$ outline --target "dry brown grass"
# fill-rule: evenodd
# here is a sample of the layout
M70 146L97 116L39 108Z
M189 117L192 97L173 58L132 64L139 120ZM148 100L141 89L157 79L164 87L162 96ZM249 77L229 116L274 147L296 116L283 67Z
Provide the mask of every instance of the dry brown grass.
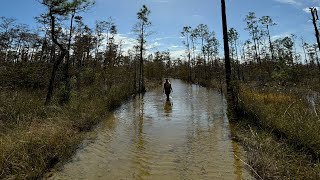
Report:
M310 180L315 179L315 180L320 178L320 163L313 162L312 157L308 156L305 152L299 151L294 147L289 142L284 139L280 140L276 137L272 133L265 130L252 125L252 123L243 121L236 124L235 133L236 139L244 146L247 153L247 161L263 179L277 179L281 180L286 179L299 179L303 180L306 179ZM255 178L259 179L258 177Z
M59 162L65 161L74 153L85 134L89 130L106 117L108 111L114 109L131 96L132 92L127 84L119 84L111 88L108 92L104 92L98 88L86 88L79 95L74 94L70 104L62 107L54 104L48 107L43 106L44 101L42 92L14 91L0 91L0 179L36 179L41 178L43 174Z
M320 110L319 107L311 108L309 104L303 96L303 94L295 93L288 91L265 90L246 87L242 87L240 91L240 98L241 110L244 114L242 121L238 123L239 138L248 149L248 157L252 166L266 179L320 179L320 165L319 161L320 149L320 121L317 112Z

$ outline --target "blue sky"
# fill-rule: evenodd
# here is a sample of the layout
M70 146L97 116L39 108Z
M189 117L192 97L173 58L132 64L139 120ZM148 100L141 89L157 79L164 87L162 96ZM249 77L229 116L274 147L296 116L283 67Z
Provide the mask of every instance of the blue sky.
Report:
M215 31L220 42L222 43L221 18L220 0L96 0L96 5L83 15L86 24L92 27L96 20L107 20L111 15L118 27L119 37L127 42L127 47L132 45L134 36L131 31L133 26L137 21L136 14L143 4L147 5L151 11L150 19L153 25L150 29L155 33L148 38L149 46L152 47L152 51L169 49L174 56L179 56L183 51L180 35L183 26L188 25L194 27L201 23L209 25L210 29ZM310 14L304 11L305 8L311 7L320 6L320 0L226 0L228 13L228 26L236 28L240 34L240 40L244 41L249 38L248 32L244 30L245 26L244 17L251 11L255 12L258 17L265 15L271 16L278 25L271 29L271 35L275 37L280 37L292 33L297 35L298 39L302 36L310 43L314 43L315 39ZM37 0L2 0L0 8L0 16L13 17L17 19L19 23L29 24L31 27L36 28L34 17L40 14L45 10Z

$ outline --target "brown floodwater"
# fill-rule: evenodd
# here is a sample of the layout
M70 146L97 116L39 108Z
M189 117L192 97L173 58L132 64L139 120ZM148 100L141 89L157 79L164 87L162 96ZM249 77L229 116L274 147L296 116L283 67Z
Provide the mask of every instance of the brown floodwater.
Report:
M219 92L194 85L190 85L178 80L172 80L173 91L170 102L166 102L161 88L147 93L142 97L137 97L118 108L113 114L96 128L96 138L78 151L71 161L64 165L61 170L52 175L51 179L108 179L112 180L129 179L196 179L252 179L245 166L239 158L243 159L243 152L240 146L231 140L231 132L226 114L226 103L224 98Z

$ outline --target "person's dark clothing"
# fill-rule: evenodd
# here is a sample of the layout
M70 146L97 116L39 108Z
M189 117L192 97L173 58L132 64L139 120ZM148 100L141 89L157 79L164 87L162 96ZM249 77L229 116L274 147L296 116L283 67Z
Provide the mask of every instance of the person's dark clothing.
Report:
M167 101L171 100L169 98L169 96L172 90L171 84L169 82L165 82L164 85L164 91L167 97Z

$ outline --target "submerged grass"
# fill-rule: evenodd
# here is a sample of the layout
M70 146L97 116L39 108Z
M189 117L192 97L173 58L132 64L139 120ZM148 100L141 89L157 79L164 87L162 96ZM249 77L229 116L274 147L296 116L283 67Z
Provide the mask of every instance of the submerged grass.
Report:
M59 162L65 161L73 154L84 137L85 133L105 118L109 111L113 110L132 95L129 85L123 84L118 84L110 89L106 92L97 88L92 87L83 89L81 93L74 93L72 100L68 105L64 106L52 105L47 107L43 106L43 92L39 91L32 92L20 90L16 91L12 91L4 90L0 91L0 173L0 179L35 179L40 178L51 168Z
M242 116L240 121L236 124L237 129L236 134L238 138L244 145L247 149L249 162L263 178L268 179L320 179L320 164L319 160L320 150L320 136L318 131L320 130L320 121L317 113L319 109L316 102L310 103L303 93L295 91L284 91L272 89L260 89L262 88L246 87L241 87L239 96Z

